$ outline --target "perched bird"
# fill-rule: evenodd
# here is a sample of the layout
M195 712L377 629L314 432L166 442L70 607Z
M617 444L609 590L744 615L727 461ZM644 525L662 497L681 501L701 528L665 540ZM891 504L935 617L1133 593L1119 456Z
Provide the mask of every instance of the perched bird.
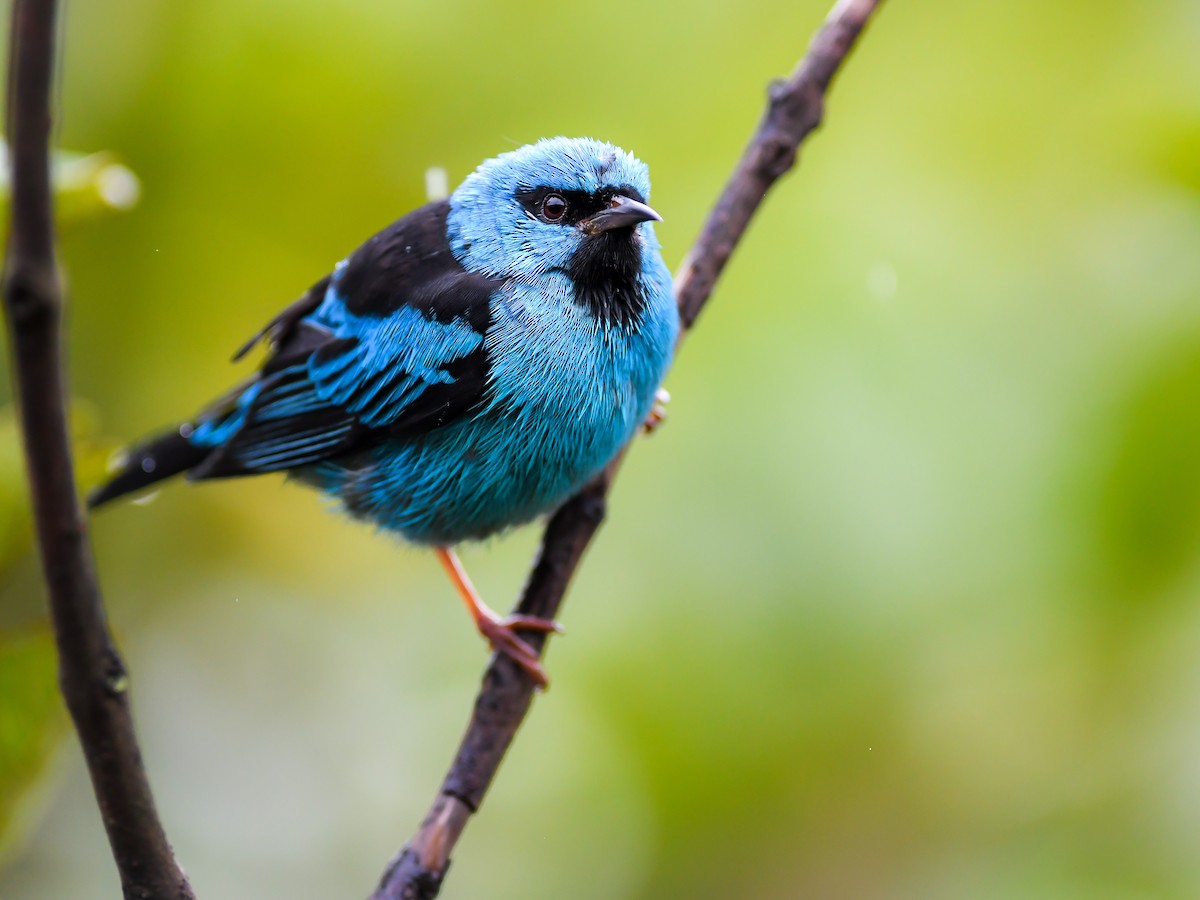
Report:
M651 224L662 219L648 204L648 168L634 156L605 142L560 138L540 141L486 161L446 199L416 209L369 239L246 343L234 360L265 339L270 353L256 374L192 419L129 450L113 478L88 497L92 508L183 472L189 480L283 472L336 498L347 514L436 550L484 637L543 685L546 679L535 652L513 629L554 630L554 622L531 617L502 618L481 603L451 547L463 541L483 538L551 511L601 469L651 414L658 387L669 364L679 326L669 275Z

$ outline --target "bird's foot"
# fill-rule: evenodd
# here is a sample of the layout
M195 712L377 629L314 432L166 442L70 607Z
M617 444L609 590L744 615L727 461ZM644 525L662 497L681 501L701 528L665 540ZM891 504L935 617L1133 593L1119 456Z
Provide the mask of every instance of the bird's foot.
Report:
M539 688L545 689L548 685L548 679L537 652L531 645L516 634L517 629L544 633L562 633L562 627L555 621L534 616L518 615L500 617L484 606L476 620L477 628L495 651L507 656L520 666Z
M643 433L648 435L654 432L667 419L667 410L666 405L670 400L670 395L666 390L660 388L656 393L655 402L642 427Z
M528 643L516 635L516 629L543 633L562 632L561 626L553 620L527 615L499 616L481 600L455 553L450 548L438 547L435 552L458 590L478 630L488 641L494 651L507 656L519 665L537 686L544 689L548 686L548 679L539 659L538 652Z

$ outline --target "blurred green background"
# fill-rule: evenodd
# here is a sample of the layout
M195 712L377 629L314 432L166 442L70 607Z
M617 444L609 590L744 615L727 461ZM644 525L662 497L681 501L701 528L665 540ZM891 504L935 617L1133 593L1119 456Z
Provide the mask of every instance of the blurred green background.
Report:
M604 528L577 580L547 662L552 679L458 852L443 897L539 900L636 898L1197 898L1200 887L1200 12L1196 1L889 0L835 87L825 124L759 216L670 376L671 421L629 457ZM483 158L546 135L595 135L632 149L651 165L667 261L679 262L760 113L767 80L791 70L829 1L582 4L275 0L69 2L58 144L76 151L111 151L140 178L142 202L125 214L64 223L62 254L70 282L70 359L88 475L100 450L184 416L247 371L226 362L239 343L374 230L423 201L425 169L444 165L454 185ZM93 532L112 617L129 662L146 758L168 830L201 898L363 897L426 809L464 723L486 655L433 558L336 518L308 491L270 479L164 489L154 502L105 511ZM117 897L117 881L78 751L56 702L11 421L0 426L0 898ZM521 585L538 533L528 529L463 554L485 597L505 609Z

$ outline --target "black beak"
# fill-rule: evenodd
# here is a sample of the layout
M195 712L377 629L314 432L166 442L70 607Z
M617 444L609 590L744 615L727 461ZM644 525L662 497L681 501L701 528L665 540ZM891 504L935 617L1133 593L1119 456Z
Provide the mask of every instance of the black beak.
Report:
M620 228L633 226L644 221L662 221L662 217L647 204L622 195L614 195L608 207L580 222L579 227L586 234L591 235Z

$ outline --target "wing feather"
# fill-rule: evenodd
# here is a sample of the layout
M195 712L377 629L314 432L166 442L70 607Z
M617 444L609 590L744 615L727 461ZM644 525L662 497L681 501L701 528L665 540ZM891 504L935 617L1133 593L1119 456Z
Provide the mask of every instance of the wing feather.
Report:
M274 351L257 378L236 396L198 418L190 439L194 445L213 449L204 462L190 472L192 479L290 469L360 449L387 437L415 435L441 427L474 410L484 401L490 371L485 333L490 322L490 298L501 282L464 271L446 248L445 227L446 203L424 206L371 239L326 279L273 321L261 332L271 339Z

